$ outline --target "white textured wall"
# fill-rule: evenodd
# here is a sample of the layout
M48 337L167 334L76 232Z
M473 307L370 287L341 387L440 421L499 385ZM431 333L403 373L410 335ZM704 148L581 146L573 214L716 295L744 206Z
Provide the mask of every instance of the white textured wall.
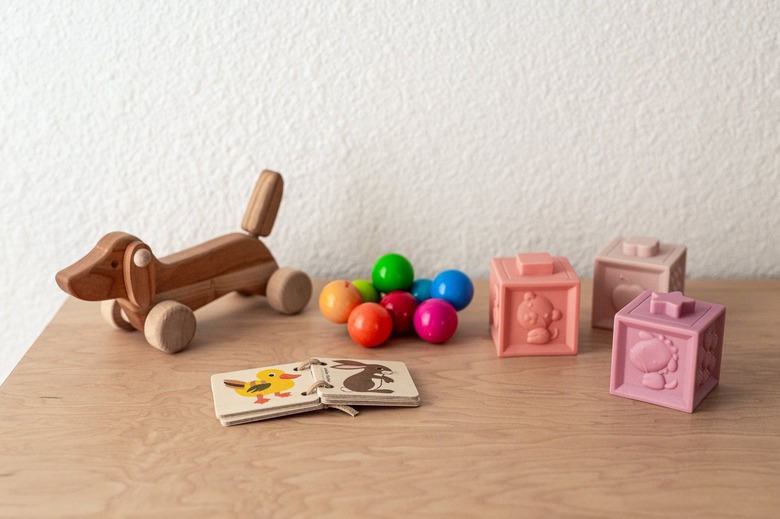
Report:
M780 4L776 2L720 1L505 2L445 1L410 2L102 1L60 2L5 0L0 4L0 218L2 227L0 381L9 372L65 298L54 283L54 273L88 251L104 232L120 229L139 235L161 256L238 228L256 173L268 166L286 175L286 198L269 244L282 263L302 267L315 277L366 276L375 258L390 249L408 255L423 276L454 266L476 277L487 276L490 257L540 249L568 256L582 277L591 276L593 255L617 234L649 234L689 246L689 277L779 276L780 252Z

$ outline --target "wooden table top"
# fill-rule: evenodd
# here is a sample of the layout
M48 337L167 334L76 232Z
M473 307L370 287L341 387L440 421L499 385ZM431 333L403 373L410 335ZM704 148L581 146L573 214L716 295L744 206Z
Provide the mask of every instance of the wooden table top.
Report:
M215 517L248 513L258 517L304 516L472 517L656 515L666 517L707 517L724 514L754 517L776 515L780 509L780 280L689 281L685 294L698 299L726 304L727 314L721 382L692 415L608 394L612 332L589 327L591 282L583 281L579 355L571 357L498 358L487 328L487 282L477 281L475 301L461 313L458 333L445 345L431 345L414 338L394 339L386 346L367 350L351 342L344 327L326 322L313 303L299 316L276 315L263 299L230 295L198 311L198 331L188 350L171 356L147 346L141 334L115 331L101 321L97 304L68 300L0 389L0 517L76 516ZM308 359L313 356L405 361L423 398L419 408L362 408L357 418L329 409L226 428L215 418L209 381L211 374Z

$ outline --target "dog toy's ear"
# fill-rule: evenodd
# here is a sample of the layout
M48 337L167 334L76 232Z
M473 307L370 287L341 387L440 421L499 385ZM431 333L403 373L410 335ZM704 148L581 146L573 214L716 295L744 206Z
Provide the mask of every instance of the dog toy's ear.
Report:
M147 245L140 241L135 241L126 248L123 260L124 281L129 300L140 308L150 307L155 293L156 288L155 279L155 266L151 251Z

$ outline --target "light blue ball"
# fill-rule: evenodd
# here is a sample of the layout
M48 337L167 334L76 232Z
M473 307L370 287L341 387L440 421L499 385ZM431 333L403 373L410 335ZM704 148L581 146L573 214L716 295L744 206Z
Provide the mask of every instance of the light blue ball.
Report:
M431 298L431 288L432 280L424 278L419 278L413 282L410 291L419 303Z

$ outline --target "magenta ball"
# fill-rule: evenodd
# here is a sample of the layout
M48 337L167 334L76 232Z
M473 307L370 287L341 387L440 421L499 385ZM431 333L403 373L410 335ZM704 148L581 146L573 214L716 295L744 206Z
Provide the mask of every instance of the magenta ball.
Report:
M430 343L438 344L443 343L450 339L457 329L458 323L457 312L450 302L440 299L429 299L419 304L414 315L414 327L417 334L420 338Z

